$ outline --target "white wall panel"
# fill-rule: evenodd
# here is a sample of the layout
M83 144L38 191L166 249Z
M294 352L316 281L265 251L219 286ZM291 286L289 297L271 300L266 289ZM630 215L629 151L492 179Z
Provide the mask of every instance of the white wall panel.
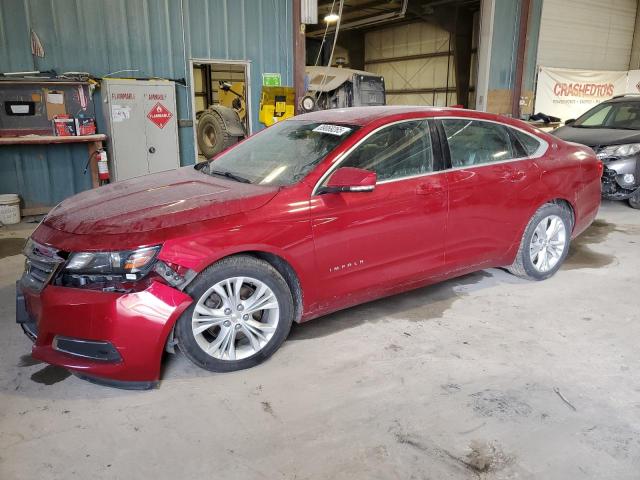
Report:
M544 0L538 49L538 64L543 66L600 70L626 70L629 66L637 6L637 0Z
M384 77L386 89L390 90L424 88L446 87L447 83L447 57L436 57L432 58L370 64L366 66L366 70ZM449 87L455 87L455 79L453 59L451 59L449 69Z
M449 46L449 34L444 30L434 25L421 22L368 32L365 41L365 60L378 59L438 52L446 52Z
M365 38L365 70L383 76L385 80L385 86L388 91L424 89L449 87L455 91L455 72L453 58L444 56L404 60L398 60L397 58L431 53L448 52L450 48L448 32L432 24L420 22L368 32ZM446 98L445 92L429 93L400 93L387 95L387 104L416 105L443 105L456 103L456 94L453 90ZM373 60L383 60L391 59L387 62L369 63ZM447 83L447 71L449 71L449 79Z

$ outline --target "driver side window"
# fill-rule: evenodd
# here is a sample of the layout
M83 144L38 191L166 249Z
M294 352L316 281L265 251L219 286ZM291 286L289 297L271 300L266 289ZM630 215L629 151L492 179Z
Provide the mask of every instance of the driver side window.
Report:
M425 120L398 123L384 128L369 137L353 151L345 161L341 163L339 167L354 167L374 171L377 175L378 181L397 179L432 172L433 168L433 154L428 122Z

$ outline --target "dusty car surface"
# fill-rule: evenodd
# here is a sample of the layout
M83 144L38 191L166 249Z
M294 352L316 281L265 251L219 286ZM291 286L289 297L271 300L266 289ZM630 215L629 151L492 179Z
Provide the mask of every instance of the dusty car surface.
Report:
M150 388L159 380L162 351L178 348L196 365L212 371L230 371L251 367L267 359L285 340L293 322L303 322L353 305L489 267L505 267L518 276L542 281L556 272L566 257L572 239L588 227L599 209L602 165L589 148L567 143L518 121L468 110L415 107L368 107L314 112L281 122L240 143L208 163L121 182L77 195L61 203L39 225L25 247L26 269L18 285L18 321L35 342L31 355L48 363L62 366L88 379L126 388Z

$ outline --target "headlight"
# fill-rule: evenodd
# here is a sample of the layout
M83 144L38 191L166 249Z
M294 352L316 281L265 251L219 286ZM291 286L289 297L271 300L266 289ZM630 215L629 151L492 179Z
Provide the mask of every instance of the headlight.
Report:
M620 182L621 184L622 182L623 186L633 186L635 182L635 178L634 174L625 174L620 176Z
M609 158L622 158L631 156L635 155L640 152L640 143L634 143L632 144L619 145L609 146L604 148L598 152L596 156L600 159Z
M160 245L133 250L112 252L82 252L72 253L69 257L65 266L65 270L71 273L94 275L123 275L126 279L133 280L147 273L153 265L156 256L160 249Z

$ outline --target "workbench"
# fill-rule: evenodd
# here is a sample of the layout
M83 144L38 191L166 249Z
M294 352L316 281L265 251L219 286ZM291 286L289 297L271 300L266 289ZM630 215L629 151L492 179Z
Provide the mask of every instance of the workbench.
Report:
M7 145L50 145L61 144L86 143L88 150L88 158L91 158L90 167L93 188L99 187L97 160L96 155L92 155L98 150L103 148L103 144L107 139L106 134L92 134L94 135L74 136L33 135L13 137L0 137L0 146ZM28 208L22 209L22 216L36 215L48 212L52 207L39 207L37 208Z

